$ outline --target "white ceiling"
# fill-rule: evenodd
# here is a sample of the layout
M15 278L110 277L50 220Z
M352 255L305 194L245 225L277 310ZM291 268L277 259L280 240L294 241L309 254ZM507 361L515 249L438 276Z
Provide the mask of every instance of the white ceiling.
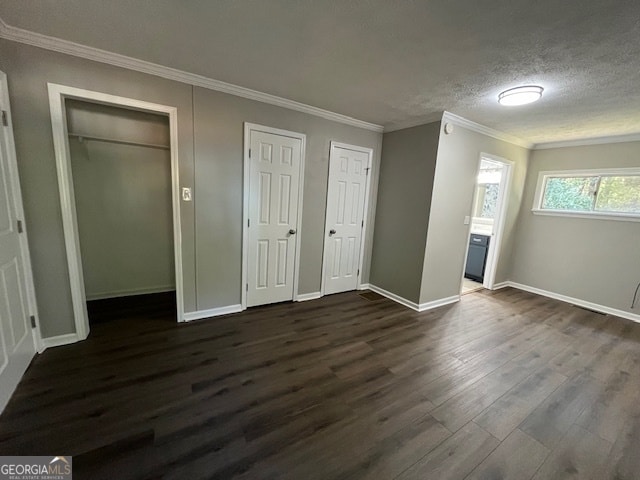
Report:
M0 0L0 16L8 25L164 65L282 97L392 128L439 119L444 110L534 143L640 133L640 3L636 0L602 0L580 1L544 0L63 0ZM542 101L523 107L502 107L496 102L499 91L523 84L541 84L545 89Z

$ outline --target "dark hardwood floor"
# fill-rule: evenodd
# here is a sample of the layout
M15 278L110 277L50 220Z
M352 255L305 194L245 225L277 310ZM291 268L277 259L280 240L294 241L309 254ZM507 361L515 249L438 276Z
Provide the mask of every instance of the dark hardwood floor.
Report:
M123 319L130 319L134 318L172 322L176 322L176 316L172 313L176 311L176 291L164 292L93 300L87 302L87 307L89 322L92 327L100 323Z
M180 325L170 322L173 313L147 315L135 310L126 318L96 323L87 342L50 349L35 359L0 419L0 454L73 455L75 479L196 479L200 478L287 479L561 479L640 479L640 325L509 288L494 292L483 291L465 295L459 303L420 314L374 295L367 299L354 292L330 296L319 300L254 308L240 314Z

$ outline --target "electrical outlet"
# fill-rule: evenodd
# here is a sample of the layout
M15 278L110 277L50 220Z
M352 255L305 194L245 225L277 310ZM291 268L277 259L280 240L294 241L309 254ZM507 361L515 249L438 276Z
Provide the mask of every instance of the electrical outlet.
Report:
M183 187L182 190L182 197L183 201L187 202L192 201L192 195L191 188L185 187Z

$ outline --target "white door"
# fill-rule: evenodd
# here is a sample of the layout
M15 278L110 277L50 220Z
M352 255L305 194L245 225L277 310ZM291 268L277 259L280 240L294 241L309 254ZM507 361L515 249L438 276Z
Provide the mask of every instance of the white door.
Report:
M357 289L358 283L364 226L365 203L371 154L370 150L357 150L332 143L329 164L329 175L325 230L324 265L324 294L330 294Z
M247 226L248 248L246 291L246 306L253 306L293 300L294 294L294 281L297 241L300 178L303 156L303 139L253 129L249 129L249 200Z
M28 294L21 240L23 226L19 215L22 211L21 197L17 183L17 169L12 130L9 125L10 120L6 76L0 72L0 106L3 116L2 131L0 137L0 412L4 408L35 353L35 349L29 317Z

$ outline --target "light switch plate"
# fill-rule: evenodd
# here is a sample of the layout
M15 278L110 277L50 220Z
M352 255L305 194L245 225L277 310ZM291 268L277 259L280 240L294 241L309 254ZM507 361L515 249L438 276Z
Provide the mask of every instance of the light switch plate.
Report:
M464 219L463 224L465 225L469 225L470 223L470 216L465 216Z
M182 190L182 200L188 202L192 200L192 195L191 188L185 187L183 187Z

